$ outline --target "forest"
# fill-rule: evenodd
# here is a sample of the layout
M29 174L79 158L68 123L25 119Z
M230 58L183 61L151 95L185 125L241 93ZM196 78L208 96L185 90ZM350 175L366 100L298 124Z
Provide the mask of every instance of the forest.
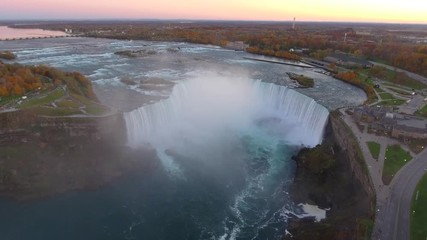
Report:
M91 81L78 72L63 72L54 68L43 65L35 66L26 66L18 64L5 64L0 61L0 97L17 96L21 96L30 93L46 90L51 90L61 86L66 86L70 92L95 100L96 97L92 89Z
M309 56L320 60L336 50L364 59L381 62L419 74L427 77L427 40L426 29L421 26L403 25L369 25L313 23L302 23L293 29L289 23L271 22L197 22L151 21L113 22L78 22L41 24L40 27L51 30L73 29L73 32L84 36L120 39L135 39L155 41L178 41L225 46L230 42L241 41L248 45L247 52L278 57L293 60L298 60L303 56ZM417 39L424 39L424 41L409 40L412 38ZM291 49L301 49L292 53ZM24 28L29 26L19 25Z

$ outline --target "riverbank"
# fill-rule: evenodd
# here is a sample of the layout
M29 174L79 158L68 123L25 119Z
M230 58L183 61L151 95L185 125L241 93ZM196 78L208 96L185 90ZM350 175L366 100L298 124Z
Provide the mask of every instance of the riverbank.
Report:
M0 41L3 40L12 40L27 39L46 38L61 37L65 37L70 36L69 34L62 31L56 31L46 30L34 28L23 28L25 29L17 28L13 28L6 26L0 26Z
M351 157L355 149L343 147L348 144L343 142L340 137L342 126L336 123L336 117L332 113L331 120L327 127L324 140L320 148L320 152L314 153L332 157L333 164L320 164L321 171L314 167L322 157L313 157L313 152L302 151L296 156L297 166L296 174L291 189L290 194L295 203L307 203L319 206L322 209L326 209L326 219L318 222L308 219L304 219L292 218L289 223L289 230L290 234L284 239L369 239L373 224L373 211L372 206L375 200L362 179L370 177L366 173L357 171L361 162ZM306 161L313 161L313 164L302 162L302 158ZM329 165L326 169L322 167Z
M29 110L4 113L0 114L1 127L0 132L1 139L0 146L0 196L21 201L43 198L71 191L93 189L104 186L135 171L145 171L153 162L141 161L141 155L151 159L155 159L155 153L147 150L134 151L125 146L126 140L123 120L120 114L94 118L49 118L38 116Z

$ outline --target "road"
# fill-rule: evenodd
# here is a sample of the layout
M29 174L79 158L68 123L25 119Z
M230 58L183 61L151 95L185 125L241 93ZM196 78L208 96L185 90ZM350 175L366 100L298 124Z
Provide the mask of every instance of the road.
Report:
M372 64L384 67L390 70L395 70L399 72L403 72L407 74L410 78L412 78L416 80L424 83L427 84L427 78L417 74L407 71L403 69L398 68L388 65L376 62L371 62Z
M411 153L414 158L410 161L396 174L391 182L388 186L383 184L382 178L382 174L385 156L385 151L388 145L399 144L396 140L385 137L377 136L369 134L365 131L360 131L351 116L345 114L345 112L342 108L343 118L345 122L352 130L358 140L361 149L368 167L369 173L376 192L377 212L372 238L374 240L409 240L410 213L412 198L414 192L417 184L425 173L427 173L427 148L419 154ZM373 141L380 143L381 147L378 160L374 159L371 155L366 142ZM408 147L401 145L404 150L409 151Z
M410 219L410 213L412 198L414 192L417 184L426 172L424 169L427 168L427 152L425 149L424 151L403 167L396 176L395 176L390 185L391 190L389 196L388 201L380 206L380 211L377 216L374 231L371 239L379 239L402 240L409 239Z
M406 103L399 107L399 112L411 115L414 115L418 109L420 109L425 105L424 98L424 97L420 95L416 95Z

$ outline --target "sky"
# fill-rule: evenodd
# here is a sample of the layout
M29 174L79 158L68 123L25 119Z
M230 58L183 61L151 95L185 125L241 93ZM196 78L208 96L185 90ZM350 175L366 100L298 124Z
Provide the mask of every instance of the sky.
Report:
M212 20L254 20L277 21L291 21L294 17L299 21L335 21L358 22L422 23L427 24L427 0L294 0L0 0L0 20L54 19L178 19L199 20L203 19Z

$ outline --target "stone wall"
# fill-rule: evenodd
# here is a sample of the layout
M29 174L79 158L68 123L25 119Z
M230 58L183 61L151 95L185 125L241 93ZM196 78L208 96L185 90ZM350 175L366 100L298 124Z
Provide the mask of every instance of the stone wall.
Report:
M330 114L330 119L333 131L333 133L337 143L346 154L350 162L350 167L351 167L353 176L360 182L363 187L363 190L367 193L369 200L371 203L371 209L373 213L375 208L376 195L374 187L368 171L367 166L360 148L356 138L349 127L346 125L340 117L340 113L337 111Z
M0 121L1 125L0 130L0 146L4 145L20 143L30 141L35 141L48 142L70 138L76 138L80 137L87 138L94 140L109 139L123 143L126 138L126 134L124 122L122 114L116 114L104 117L48 117L38 116L30 111L14 111L0 114Z

